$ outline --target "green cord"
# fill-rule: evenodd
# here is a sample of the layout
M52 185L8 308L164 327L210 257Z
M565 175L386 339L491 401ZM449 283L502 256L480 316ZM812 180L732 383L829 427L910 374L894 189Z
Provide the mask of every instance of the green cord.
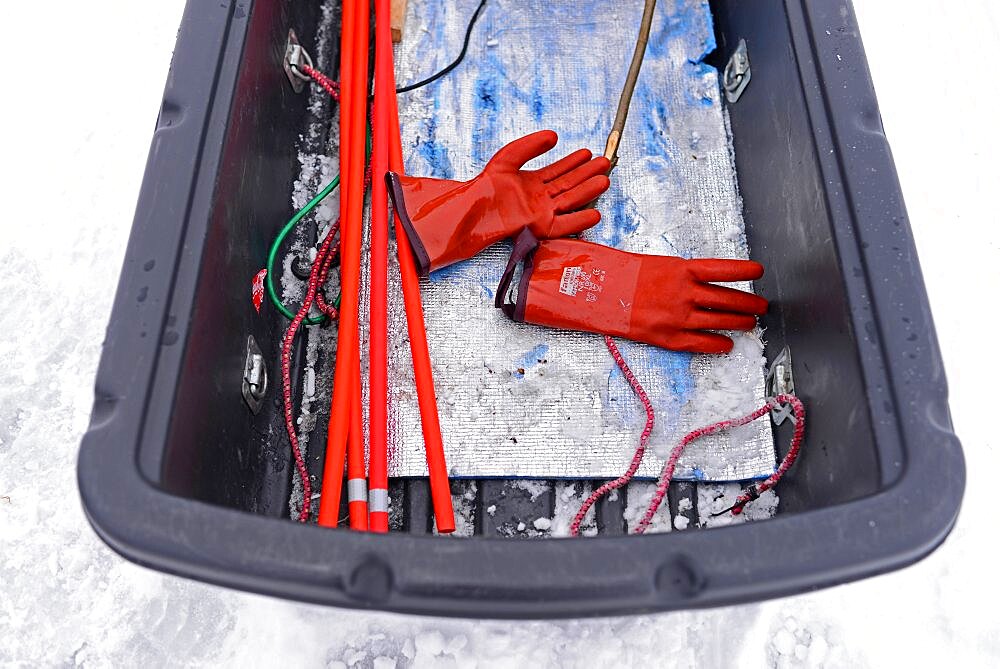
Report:
M277 296L273 278L273 267L279 250L286 237L304 217L335 189L339 186L340 178L339 173L332 181L290 219L276 237L268 253L266 267L267 271L266 278L267 290L272 303L282 314L290 320L294 319L295 315L286 308ZM304 318L303 324L314 325L324 322L325 316ZM339 295L334 305L339 307L340 299Z
M339 174L334 177L332 181L290 219L276 237L269 250L267 258L265 283L269 297L274 306L289 320L294 320L295 316L278 298L273 279L273 269L276 258L281 246L288 235L302 219L335 189L339 186L340 180ZM371 155L372 147L371 129L369 125L366 129L366 164ZM322 324L326 319L325 315L315 317L308 317L303 320L303 324L308 325ZM334 302L334 307L339 309L342 295L338 294Z

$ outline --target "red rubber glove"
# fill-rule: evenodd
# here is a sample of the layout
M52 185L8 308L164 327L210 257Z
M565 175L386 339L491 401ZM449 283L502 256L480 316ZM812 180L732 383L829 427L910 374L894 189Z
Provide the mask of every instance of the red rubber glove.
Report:
M482 250L527 228L541 239L576 234L600 222L600 213L593 209L579 210L609 188L609 161L602 157L594 158L588 149L580 149L540 170L522 170L523 165L553 148L557 142L557 133L547 130L533 133L512 142L498 151L478 176L468 182L387 174L390 195L411 244L421 275L475 255Z
M538 241L527 230L516 239L514 250L496 295L496 305L514 320L553 327L612 335L643 342L673 350L706 353L727 353L734 345L730 338L706 330L752 330L756 323L756 315L766 313L768 302L759 296L710 283L753 280L762 277L763 268L757 261L706 259L687 260L676 257L635 254L576 239L558 239ZM508 303L507 295L516 265L523 260L524 266L513 303Z

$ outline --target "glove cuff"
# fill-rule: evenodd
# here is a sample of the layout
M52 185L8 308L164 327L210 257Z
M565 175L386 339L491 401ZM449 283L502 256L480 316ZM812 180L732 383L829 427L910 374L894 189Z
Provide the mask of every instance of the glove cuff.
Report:
M533 233L528 228L524 228L515 238L512 252L495 295L495 307L502 310L505 315L518 322L524 322L524 316L529 283L533 269L533 256L539 242ZM517 266L523 262L522 271L513 302L507 302L508 294Z
M518 237L495 298L495 305L513 320L558 328L637 338L632 332L633 318L638 308L636 296L642 256L581 240L563 238L539 242L526 228ZM509 290L518 264L524 266L516 291Z
M412 220L408 214L401 184L398 175L390 170L385 177L388 192L394 209L408 240L413 253L418 275L422 277L428 276L431 268L431 260L428 252L415 228ZM397 243L401 242L397 238Z

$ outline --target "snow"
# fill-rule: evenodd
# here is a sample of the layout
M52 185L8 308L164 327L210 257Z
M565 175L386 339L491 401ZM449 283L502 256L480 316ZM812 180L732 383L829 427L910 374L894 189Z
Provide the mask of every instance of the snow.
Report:
M807 655L806 659L809 666L820 666L826 658L828 651L828 645L825 639L821 636L816 636L809 646L807 651Z
M649 506L656 489L656 483L646 482L633 482L628 485L627 504L623 514L628 532L633 533ZM671 531L671 521L669 513L669 505L665 498L654 515L651 523L646 531L652 533L667 532Z
M543 481L512 480L505 484L501 497L516 489L523 490L533 502L543 495L551 494L554 502L552 517L536 517L516 518L500 523L496 527L496 532L502 537L511 537L519 533L531 538L546 537L570 537L570 526L583 501L591 494L591 485L585 482L557 481L552 488ZM592 536L597 533L596 516L593 507L585 515L581 525L581 535ZM490 516L494 516L497 509L492 505L485 510Z
M792 655L794 652L796 641L794 635L786 629L780 629L775 635L773 641L774 648L780 655Z
M463 480L465 481L453 481L452 486L452 497L456 529L448 536L452 538L473 536L475 528L474 511L477 485L475 481ZM432 523L435 535L437 532L436 521Z
M845 586L757 604L675 614L551 622L450 620L328 609L226 590L155 572L124 561L97 539L82 514L75 483L75 451L89 419L94 374L183 2L156 2L61 3L44 17L46 60L60 67L58 87L46 85L42 102L0 106L3 210L0 245L9 296L17 296L0 315L0 665L158 666L163 665L286 666L398 666L807 666L812 667L997 666L1000 652L994 604L1000 597L993 561L999 548L994 510L1000 458L994 420L996 362L984 356L984 334L1000 330L998 311L983 307L984 293L1000 285L1000 234L995 204L1000 138L992 125L999 93L981 82L981 69L964 63L990 62L999 45L1000 7L985 0L961 3L913 2L903 14L896 3L857 1L868 57L911 218L951 385L951 413L965 446L969 477L966 501L954 533L935 554L908 569ZM0 42L5 86L14 95L40 89L34 69L23 67L23 54L37 52L39 33L14 29ZM28 3L7 6L4 25L36 25L38 9ZM921 50L920 67L913 67L914 44ZM118 76L104 76L109 62L115 62ZM928 129L944 132L928 142Z
M547 483L543 481L532 480L528 479L519 479L514 482L515 486L530 493L530 498L532 502L542 495L548 493L549 487Z
M555 507L551 524L551 536L562 537L570 536L570 526L582 504L591 493L591 485L587 482L557 482L555 486ZM591 536L597 533L596 516L593 506L585 515L581 527L581 533L585 536Z
M761 494L759 498L747 504L741 514L735 516L729 513L722 513L734 504L742 489L737 483L724 483L722 484L704 484L698 486L698 501L699 525L703 527L715 527L767 519L774 516L779 498L773 489Z

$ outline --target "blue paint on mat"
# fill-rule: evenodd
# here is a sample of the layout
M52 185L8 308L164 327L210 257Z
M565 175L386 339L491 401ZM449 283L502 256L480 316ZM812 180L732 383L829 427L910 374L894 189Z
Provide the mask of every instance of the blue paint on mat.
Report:
M549 345L543 343L537 345L527 352L520 360L520 366L526 368L530 368L538 364L544 359L549 349Z
M436 142L437 126L436 118L432 116L424 121L425 130L417 144L417 150L420 156L425 160L430 172L427 176L431 176L439 178L452 178L453 170L447 147Z
M613 180L607 196L607 206L610 210L603 215L601 223L588 234L588 239L613 247L620 247L625 237L635 232L638 228L640 220L632 200L623 193L620 185Z
M648 86L644 85L639 87L637 93L642 106L650 111L641 117L641 126L645 152L648 156L663 158L667 163L671 162L669 147L668 110L664 99L660 96L653 94ZM658 161L651 161L653 165Z
M692 105L698 105L706 107L712 107L714 104L714 100L711 96L704 94L696 95L694 91L689 87L684 93L687 104Z
M546 106L541 91L543 89L541 72L539 71L537 61L536 64L533 79L533 89L531 99L531 107L533 118L537 121L541 121L544 115Z
M543 343L535 346L514 363L517 367L513 374L515 378L522 379L525 375L525 371L538 365L544 360L549 348L548 344Z
M671 351L649 346L648 355L651 364L661 369L669 370L672 395L683 405L693 394L695 390L694 378L690 373L690 365L694 354L683 352Z
M476 112L476 120L473 132L474 139L473 146L474 157L477 163L485 165L497 148L497 123L499 116L499 99L497 78L494 73L495 58L485 63L476 82L475 89L474 108Z
M703 37L701 44L702 51L694 58L688 60L693 64L701 64L703 60L717 48L717 44L715 38L713 17L707 0L704 0L694 12L700 25L695 30L695 34L700 33Z
M464 267L469 261L462 261L433 271L428 274L428 279L433 282L449 282L457 279L461 279L465 276Z
M530 129L552 128L560 134L559 147L547 158L557 158L582 145L600 152L609 125L615 106L604 99L603 92L615 95L625 68L614 58L596 58L584 53L578 60L591 65L579 79L586 96L567 93L564 76L573 56L562 51L559 40L538 39L537 25L511 25L501 7L489 3L478 25L468 58L459 71L427 88L434 107L430 118L420 120L420 135L413 145L414 173L441 178L469 179L477 173L509 138L512 117ZM715 71L702 61L716 48L711 12L707 0L681 2L674 13L658 9L646 56L650 62L665 58L681 44L688 63L674 71L683 78L684 100L664 95L662 82L640 78L629 118L634 142L641 142L645 159L643 167L656 173L662 182L671 183L674 166L687 158L688 139L671 136L671 121L684 115L683 105L709 107L719 103L710 96L706 75ZM641 353L650 370L662 371L662 391L656 399L658 425L675 424L683 407L695 393L695 380L690 369L693 355L619 341L625 358ZM603 244L621 247L643 222L635 204L613 178L611 189L601 198L602 222L585 238ZM420 40L418 48L430 73L444 64L441 59L459 45L461 36L444 32L454 25L454 12L468 13L470 5L431 0L423 3L430 34ZM609 12L606 0L583 0L576 3L545 3L554 24L578 28L581 48L601 48L590 37L600 33L596 19ZM483 270L487 261L480 259L458 263L430 274L430 281L477 286L485 300L492 300L503 266ZM608 375L608 398L613 409L637 402L617 367ZM486 44L488 40L531 40L531 58L518 61L502 58L502 50ZM450 155L448 143L437 139L439 128L443 139L456 121L456 109L461 111L460 125L472 149ZM548 344L538 344L515 361L514 369L529 369L547 356ZM705 473L696 469L677 478L706 479ZM675 255L690 256L689 249L676 249ZM447 101L434 89L450 91Z
M693 353L671 351L655 347L637 344L631 342L619 341L619 347L626 360L634 359L640 348L644 349L649 366L663 371L669 388L669 399L659 396L656 406L658 424L669 425L678 421L682 407L692 398L695 391L695 381L690 369ZM632 392L621 370L617 366L612 368L608 378L607 408L612 409L614 404L621 405L626 402L635 402Z

